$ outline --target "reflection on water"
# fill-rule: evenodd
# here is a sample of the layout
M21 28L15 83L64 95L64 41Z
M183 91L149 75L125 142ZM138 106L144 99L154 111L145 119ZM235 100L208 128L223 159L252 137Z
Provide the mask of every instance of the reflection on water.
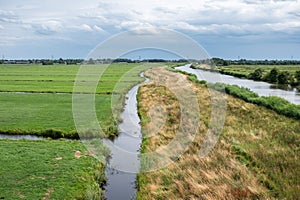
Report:
M279 89L287 91L296 91L297 93L297 89L292 87L289 85L273 84L275 85L271 85L270 88L273 89Z
M111 157L108 162L106 169L106 173L107 183L105 187L105 198L108 200L125 200L136 199L137 186L136 179L137 173L139 172L140 164L139 156L140 152L140 148L142 141L142 136L140 123L140 119L138 115L137 105L137 101L136 97L139 86L138 84L128 92L126 96L126 100L124 109L120 116L122 118L122 122L118 126L120 135L112 141L108 139L103 139L103 141L110 149L111 153ZM150 81L147 78L145 82ZM140 75L143 77L143 74Z
M139 157L139 152L142 140L140 121L139 117L137 113L137 102L136 97L137 91L139 86L136 86L130 90L127 95L126 104L123 112L121 113L122 123L119 124L120 135L112 141L104 138L103 142L110 148L111 152L111 157L107 166L106 171L107 184L105 188L105 198L108 200L112 200L135 199L136 193L136 175L139 169L140 164Z
M194 74L196 75L199 80L205 80L210 83L214 83L219 82L232 85L237 85L241 87L249 88L252 91L256 93L260 96L277 96L285 99L292 103L296 104L300 104L300 94L298 90L290 88L290 90L284 90L278 86L276 84L276 88L274 88L275 86L265 82L259 82L251 80L246 79L242 79L227 75L225 75L213 72L206 71L198 69L194 69L190 68L190 65L186 65L181 67L177 67L176 69Z
M41 140L45 139L43 137L39 137L31 135L12 135L0 134L0 139L4 139L19 140L23 139L32 140Z

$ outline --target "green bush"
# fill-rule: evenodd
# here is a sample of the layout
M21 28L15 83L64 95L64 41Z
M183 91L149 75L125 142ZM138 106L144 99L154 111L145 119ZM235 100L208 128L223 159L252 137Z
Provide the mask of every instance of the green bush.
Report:
M204 80L198 80L197 76L193 74L190 74L188 78L189 80L196 83L202 84L206 85L204 84L208 83Z

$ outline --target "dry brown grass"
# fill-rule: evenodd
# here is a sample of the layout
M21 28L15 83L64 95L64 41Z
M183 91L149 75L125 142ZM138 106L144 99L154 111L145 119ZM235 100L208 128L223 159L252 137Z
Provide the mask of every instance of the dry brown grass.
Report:
M199 151L203 145L203 141L210 125L211 111L211 92L204 85L192 84L197 93L200 109L200 124L198 133L189 148L176 162L161 170L139 175L139 186L138 199L298 199L300 195L300 134L300 125L299 121L282 116L265 108L254 105L227 95L227 114L224 128L218 142L211 153L206 157L199 159ZM149 85L142 88L140 102L140 109L145 109L144 117L151 113L150 107L155 103L154 99L167 98L171 98L172 95L164 95L169 91L160 87L154 88L154 85ZM163 145L167 144L175 133L175 128L167 130L169 126L163 126L163 130L160 130L160 135L166 134L170 137L158 137L155 142ZM155 68L149 73L150 77L158 77L158 74L163 74L167 79L178 75L161 68ZM154 123L153 120L160 120L158 124L163 124L164 118L159 118L168 111L162 108L160 113L155 113L157 117L148 118L142 126L146 127ZM154 149L153 143L143 141L144 151L150 151ZM151 129L154 135L157 129Z
M174 132L178 129L180 117L181 116L177 114L181 112L180 111L179 103L175 100L174 96L171 91L166 88L162 86L155 85L150 83L150 84L145 85L140 88L140 93L142 93L142 99L148 99L151 101L144 101L143 106L140 110L140 112L146 113L146 116L149 120L146 121L146 123L142 123L143 127L143 138L148 138L150 142L150 145L145 146L145 151L156 151L159 147L164 146L171 141L174 137Z

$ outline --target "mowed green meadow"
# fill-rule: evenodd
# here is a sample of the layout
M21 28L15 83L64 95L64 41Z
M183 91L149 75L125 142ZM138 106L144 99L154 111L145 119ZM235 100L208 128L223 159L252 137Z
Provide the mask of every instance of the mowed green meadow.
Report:
M1 65L0 78L0 92L21 92L44 93L72 93L74 88L73 87L76 80L76 75L81 72L78 82L99 81L99 84L94 92L98 94L107 94L113 91L116 82L126 73L135 68L142 68L141 64L114 63L108 66L103 64L93 65L48 65L44 66L40 65ZM132 73L132 78L126 81L136 82L139 77ZM86 92L87 87L83 87L80 92ZM101 79L99 79L101 75Z
M128 90L130 87L143 80L138 74L149 66L138 64L115 63L109 66L101 65L92 65L82 66L84 70L76 82L76 76L81 66L72 65L56 65L52 66L30 65L5 65L1 66L0 77L0 109L0 132L14 132L18 133L23 132L34 132L49 129L55 129L67 133L75 130L72 109L72 92L95 93L95 104L97 117L100 123L104 126L110 122L112 117L111 108L111 94L114 90L116 83L123 81L121 77L128 73L126 76L126 82L121 84L124 86L124 91ZM91 85L95 85L95 90L91 89ZM76 87L74 90L74 83Z
M60 141L54 140L32 141L21 140L17 141L9 140L0 140L0 199L10 200L23 199L99 199L103 193L101 186L105 180L104 173L104 165L89 154L84 145L76 141ZM75 157L75 152L80 152L80 156Z
M106 134L117 134L117 128L112 116L112 103L111 98L113 94L123 100L126 92L134 85L143 80L138 74L154 65L115 63L109 66L103 65L51 65L47 66L37 65L0 65L0 133L13 134L29 134L43 136L43 134L56 132L60 133L59 137L72 138L72 133L76 132L72 109L73 91L78 95L95 94L95 107L97 119ZM14 140L0 139L0 199L99 199L103 194L102 186L105 182L105 169L104 162L108 155L108 150L100 143L90 145L101 150L96 156L101 158L102 162L96 159L80 141L56 140L48 139L40 141ZM79 151L80 157L74 155ZM78 78L77 73L81 74ZM115 89L118 84L119 88Z
M1 104L0 113L1 119L0 123L1 131L22 132L32 132L47 129L55 129L67 132L75 130L72 112L72 94L57 94L53 93L49 94L48 93L38 94L34 93L30 94L0 93L0 100ZM98 120L103 123L109 119L111 103L110 100L110 95L96 95L96 102L95 102Z

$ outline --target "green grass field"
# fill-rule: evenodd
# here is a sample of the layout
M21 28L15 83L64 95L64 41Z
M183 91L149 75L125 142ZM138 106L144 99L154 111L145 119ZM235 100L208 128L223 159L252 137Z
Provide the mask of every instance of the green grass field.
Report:
M56 65L52 66L30 65L1 65L0 78L0 100L1 104L0 111L0 131L21 133L20 132L29 133L49 129L56 129L67 133L75 130L72 109L72 92L96 93L95 98L96 113L99 121L105 130L106 124L111 124L112 117L111 104L111 93L115 91L123 94L134 85L143 80L138 74L142 71L150 67L150 65L119 63L110 65L105 71L105 65L89 65L83 66L84 72L81 71L83 75L78 78L75 90L74 87L77 73L80 67L75 65ZM114 90L116 83L122 86L122 91L118 88ZM91 88L91 85L95 85L96 91ZM97 75L103 73L101 78ZM121 79L124 75L126 78Z
M72 94L57 94L53 93L49 94L35 94L37 93L29 94L1 93L0 98L1 105L0 110L0 126L2 131L14 130L35 131L47 129L56 129L68 132L75 130L72 112ZM96 95L96 102L95 102L98 120L103 123L104 123L110 120L111 106L110 95Z
M0 78L0 91L11 92L24 92L47 93L72 93L74 84L79 68L82 67L85 69L85 76L81 76L79 80L80 82L97 81L99 83L95 92L101 94L111 93L113 90L116 82L127 72L140 65L141 64L113 63L105 70L106 65L85 65L81 66L75 65L56 65L52 66L30 65L1 65ZM131 72L133 77L127 77L127 82L135 82L141 80L136 74ZM77 92L86 92L87 87L83 87ZM98 78L98 74L100 74L103 73L100 81Z
M34 141L18 140L20 141L0 140L0 199L12 200L21 199L98 199L103 193L100 186L105 181L104 172L104 165L99 162L88 153L83 144L73 141L58 141L52 140ZM81 152L80 158L75 157L76 150Z
M111 98L113 92L121 108L124 94L134 85L143 80L138 74L151 66L139 64L116 63L111 65L105 70L104 65L85 65L80 72L84 74L76 80L76 75L81 66L73 65L55 65L51 66L33 65L0 65L0 133L44 135L50 133L51 137L59 132L59 137L72 137L76 130L73 118L72 103L72 91L76 92L80 97L88 93L95 93L95 106L97 119L105 133L112 135L118 132L112 117L112 103ZM108 155L108 150L104 148L102 142L97 144L100 149L96 156L103 161L101 163L90 154L82 143L74 141L56 140L30 141L22 140L18 141L0 140L0 199L100 199L103 193L102 188L105 181L104 172L104 163ZM77 159L73 156L76 151L80 151L82 156ZM100 81L98 74L102 74ZM96 148L94 142L91 147Z

